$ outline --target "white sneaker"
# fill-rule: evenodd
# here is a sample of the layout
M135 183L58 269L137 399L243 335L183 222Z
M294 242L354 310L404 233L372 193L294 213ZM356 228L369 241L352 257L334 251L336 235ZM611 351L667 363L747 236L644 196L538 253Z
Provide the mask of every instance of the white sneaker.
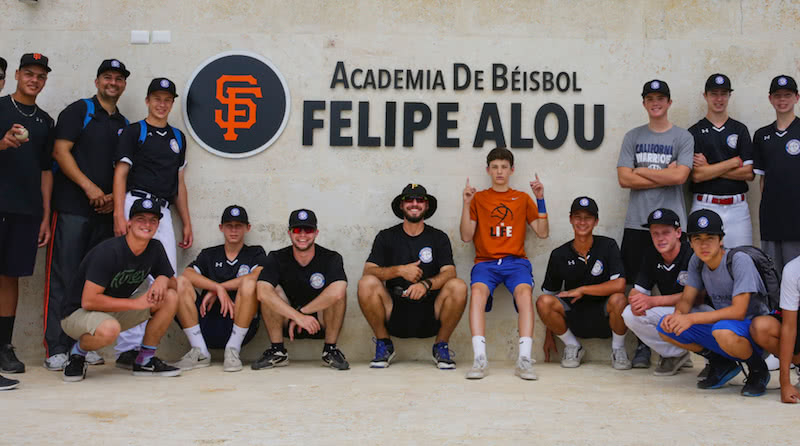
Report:
M468 379L481 379L485 377L488 369L488 361L485 355L479 355L474 361L472 368L467 372L466 377Z
M617 370L627 370L632 368L632 364L627 355L627 350L623 347L623 348L612 349L612 353L611 357L612 367Z
M86 356L86 363L89 365L101 365L105 363L104 358L101 356L95 351L89 351Z
M580 367L581 361L585 354L585 350L583 349L581 345L575 346L569 345L565 345L562 353L562 357L560 365L564 368L575 368Z
M236 372L242 370L242 363L240 359L240 350L232 348L225 348L224 353L224 363L223 370L226 372Z
M184 371L192 370L196 368L207 367L211 366L211 357L203 354L199 348L193 346L178 362L171 364L173 367L177 367Z
M58 354L52 355L45 359L43 365L47 370L54 371L62 371L68 359L67 353L60 353Z
M517 361L515 371L515 375L519 377L524 380L536 380L539 378L534 371L532 363L534 362L531 358L525 357L519 357Z

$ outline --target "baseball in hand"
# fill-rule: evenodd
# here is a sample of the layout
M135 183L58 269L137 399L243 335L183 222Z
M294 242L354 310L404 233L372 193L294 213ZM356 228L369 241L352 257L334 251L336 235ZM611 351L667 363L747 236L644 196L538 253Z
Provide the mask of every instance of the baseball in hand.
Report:
M29 131L25 128L24 127L20 129L19 129L15 136L20 141L24 141L28 139L29 135Z

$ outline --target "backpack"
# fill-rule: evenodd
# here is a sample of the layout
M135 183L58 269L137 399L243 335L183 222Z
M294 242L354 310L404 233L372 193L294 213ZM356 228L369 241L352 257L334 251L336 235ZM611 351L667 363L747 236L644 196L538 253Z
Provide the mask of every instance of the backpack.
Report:
M95 106L94 102L92 98L85 98L81 99L85 104L86 106L86 112L84 118L82 127L82 131L84 130L95 116ZM53 166L52 170L54 174L58 172L60 168L57 162L53 159ZM125 120L126 126L130 124L126 117Z
M773 261L765 252L758 248L753 246L741 246L730 249L726 262L726 266L729 273L733 278L732 267L732 263L734 255L739 252L745 253L752 259L755 266L767 291L767 296L760 296L765 299L770 312L780 309L780 294L781 272L777 270Z
M145 120L139 121L140 129L140 134L138 140L140 147L144 143L147 136L147 124ZM183 147L183 143L181 134L179 130L172 126L170 126L173 133L176 141L179 147Z

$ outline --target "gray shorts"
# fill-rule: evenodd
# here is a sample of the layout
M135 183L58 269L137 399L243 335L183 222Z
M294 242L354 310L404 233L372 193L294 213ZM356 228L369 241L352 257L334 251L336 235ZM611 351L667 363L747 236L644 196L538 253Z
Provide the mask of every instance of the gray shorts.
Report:
M94 335L96 330L100 324L107 320L116 319L120 324L122 332L150 319L151 315L150 309L122 311L123 312L110 312L88 311L81 308L75 311L70 315L61 321L62 328L67 335L74 339L78 340L82 335L87 334Z
M761 247L764 252L772 258L777 270L781 272L786 264L800 255L800 241L796 241L792 240L788 241L771 241L761 240Z

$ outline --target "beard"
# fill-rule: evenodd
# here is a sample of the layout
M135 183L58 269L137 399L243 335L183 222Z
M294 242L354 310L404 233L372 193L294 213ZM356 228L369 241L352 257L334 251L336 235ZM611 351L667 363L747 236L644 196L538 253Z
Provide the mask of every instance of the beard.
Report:
M424 212L422 212L417 216L413 216L409 215L409 213L404 210L403 209L404 218L411 223L417 223L423 220L424 218Z

